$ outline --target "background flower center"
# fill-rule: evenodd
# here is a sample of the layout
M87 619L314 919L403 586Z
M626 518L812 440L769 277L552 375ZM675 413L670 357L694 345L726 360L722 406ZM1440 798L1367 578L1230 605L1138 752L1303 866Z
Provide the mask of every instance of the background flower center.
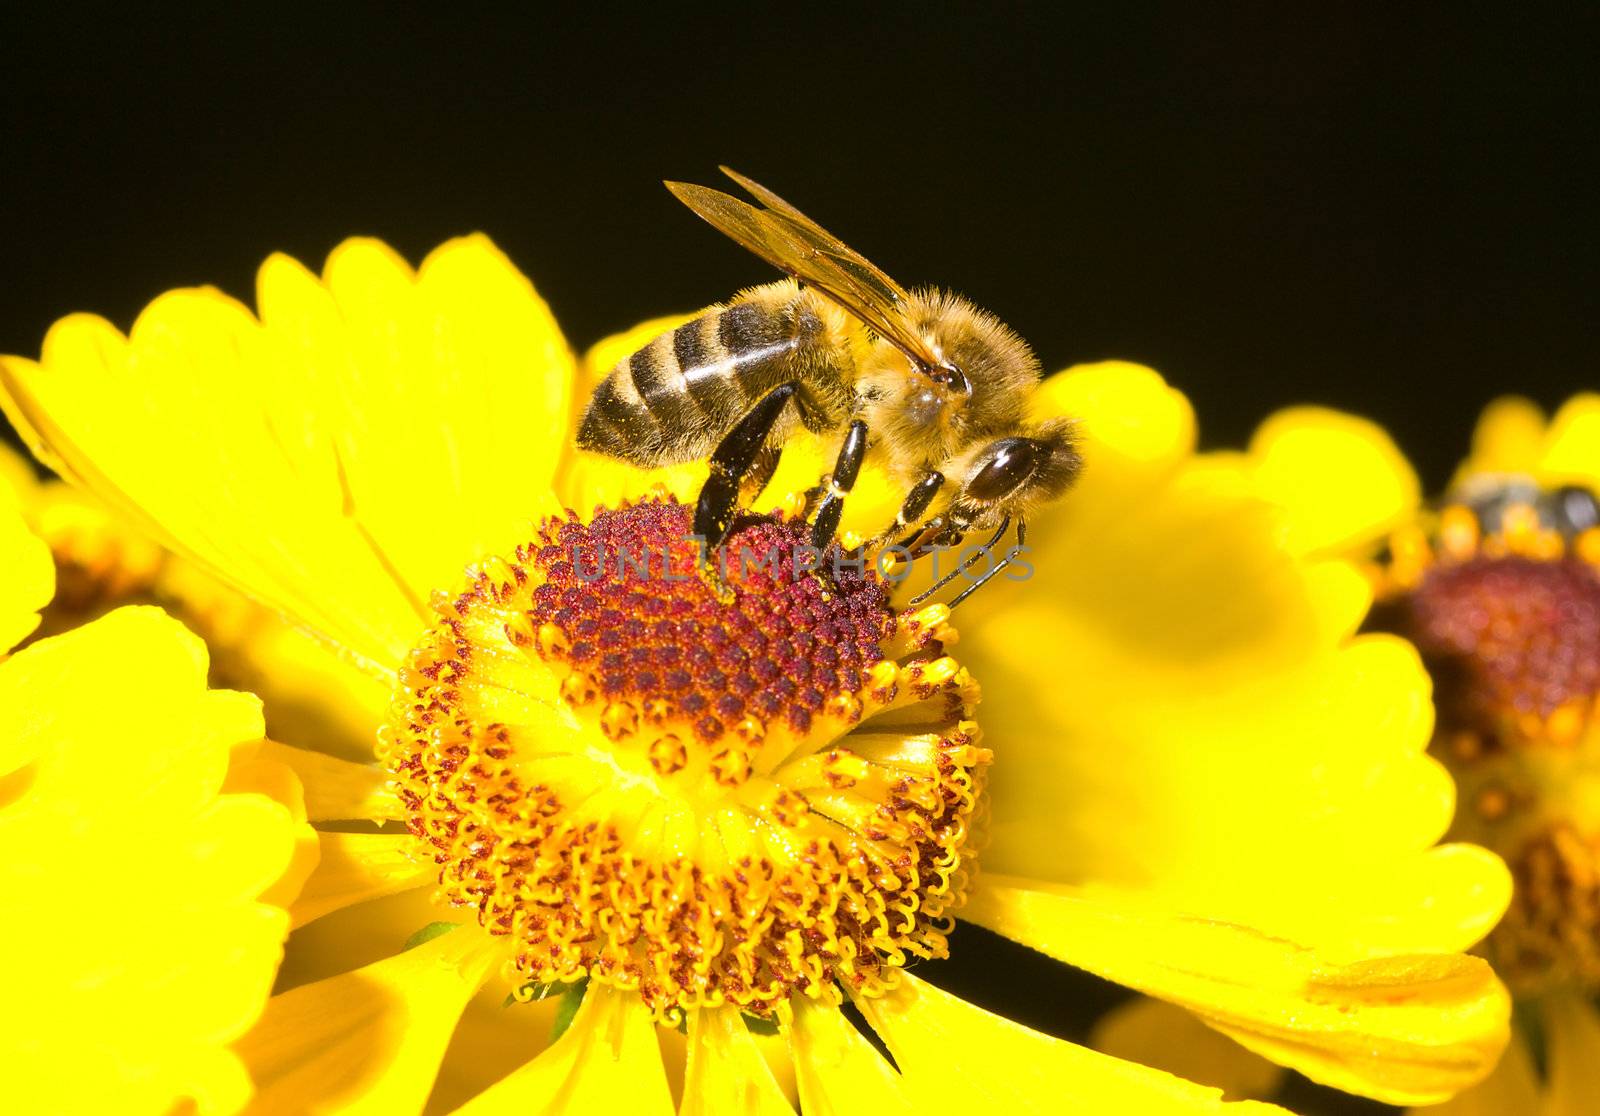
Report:
M1484 509L1453 506L1442 511L1438 534L1423 547L1409 546L1407 585L1378 610L1386 623L1415 641L1433 675L1438 716L1432 751L1453 771L1461 799L1451 836L1487 845L1505 858L1515 877L1513 903L1483 948L1507 982L1522 994L1569 982L1600 989L1600 742L1594 714L1600 694L1600 579L1591 560L1596 551L1592 525L1574 532L1548 520L1554 493L1532 489L1522 498L1495 499Z

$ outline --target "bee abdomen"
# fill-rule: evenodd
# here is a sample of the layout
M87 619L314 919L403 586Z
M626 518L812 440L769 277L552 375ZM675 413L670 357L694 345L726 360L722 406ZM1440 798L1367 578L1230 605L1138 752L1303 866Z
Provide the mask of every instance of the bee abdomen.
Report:
M822 325L811 310L793 298L768 297L750 297L713 310L658 337L617 365L594 395L578 432L578 446L644 464L662 464L702 457L746 410L790 375L793 355L817 335Z

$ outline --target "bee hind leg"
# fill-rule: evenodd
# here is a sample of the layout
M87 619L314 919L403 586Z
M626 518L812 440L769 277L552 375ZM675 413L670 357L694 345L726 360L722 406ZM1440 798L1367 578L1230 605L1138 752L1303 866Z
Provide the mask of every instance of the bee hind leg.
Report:
M846 498L856 482L867 446L868 426L860 419L851 422L842 444L833 470L823 487L825 492L812 523L809 543L814 549L823 550L831 542L838 528Z
M758 456L785 406L801 386L796 381L779 385L760 399L719 442L709 459L710 472L699 493L693 521L693 533L700 540L702 568L710 568L712 551L724 541L729 533L736 513L741 486L752 470Z
M781 447L766 442L759 449L749 472L741 481L740 490L741 499L747 503L752 503L760 498L775 473L781 458Z

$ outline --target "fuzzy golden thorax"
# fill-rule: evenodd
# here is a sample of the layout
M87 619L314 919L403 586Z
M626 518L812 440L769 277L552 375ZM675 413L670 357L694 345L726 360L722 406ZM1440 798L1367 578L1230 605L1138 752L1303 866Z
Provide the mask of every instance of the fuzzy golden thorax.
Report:
M943 467L976 445L1010 433L1020 433L1028 396L1040 380L1040 365L1026 343L1006 325L960 296L930 288L913 291L914 304L906 314L934 354L961 371L967 385L947 386L912 368L910 360L887 341L877 339L863 359L856 379L862 414L883 450L888 467L897 476L911 481L929 468L949 472Z

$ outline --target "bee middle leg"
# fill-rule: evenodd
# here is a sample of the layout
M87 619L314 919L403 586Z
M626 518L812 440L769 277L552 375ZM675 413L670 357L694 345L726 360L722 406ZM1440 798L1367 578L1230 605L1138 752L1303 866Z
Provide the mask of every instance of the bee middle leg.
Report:
M810 545L818 551L826 548L836 533L843 511L845 500L857 480L867 445L868 426L864 421L858 419L851 422L841 447L833 470L826 482L825 495L817 509L810 531Z
M798 381L791 381L774 388L759 400L720 441L710 457L710 472L699 493L693 523L693 532L700 540L702 566L709 567L711 552L726 539L735 517L741 485L749 474L785 406L801 387Z

